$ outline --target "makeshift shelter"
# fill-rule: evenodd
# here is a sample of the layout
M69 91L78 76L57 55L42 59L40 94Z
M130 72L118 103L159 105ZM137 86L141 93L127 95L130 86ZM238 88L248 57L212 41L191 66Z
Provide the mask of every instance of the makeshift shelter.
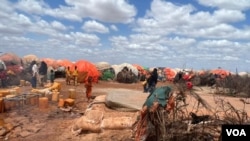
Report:
M107 69L100 71L101 75L100 79L103 80L113 80L115 76L115 73L113 68L108 68L110 69Z
M39 59L36 55L30 54L28 55L26 55L21 58L22 59L22 63L24 70L28 71L27 70L29 71L30 68L29 68L32 61L37 61L35 62L39 63Z
M20 73L20 71L21 73L23 69L22 64L22 59L17 56L16 54L12 53L6 53L0 56L0 61L1 59L4 63L6 67L6 70L10 72L15 75Z
M26 55L22 57L22 60L24 64L29 64L33 61L39 61L39 59L36 55L30 54L28 55Z
M177 73L177 71L171 68L166 68L164 69L165 75L168 81L173 81Z
M111 67L111 65L107 62L99 62L95 63L96 68L100 71L100 70L104 70L112 68Z
M114 70L116 75L114 79L121 83L130 83L137 82L138 78L138 72L137 68L132 65L127 63L122 63L124 64L117 65L113 65L112 67Z
M210 71L213 75L214 74L218 75L222 78L223 78L227 77L230 73L230 72L224 69L219 69L221 68L217 69L214 69Z
M138 76L138 72L137 68L132 65L128 63L123 63L119 65L112 65L113 70L114 68L115 74L116 75L125 67L126 67L130 70L137 76Z
M4 54L0 56L0 60L4 61L4 62L6 66L15 65L21 65L22 60L21 59L19 56L13 53L4 53Z
M57 60L56 63L57 64L61 67L66 67L64 68L70 67L71 70L75 69L74 68L74 63L66 59L61 59L63 60Z
M76 60L75 67L76 65L80 76L80 74L86 75L87 72L87 76L86 77L78 78L79 81L78 82L82 83L86 81L86 78L90 76L93 77L93 81L96 82L98 82L98 77L99 79L100 74L95 65L88 61L84 60L78 60L77 62Z
M48 68L50 66L54 68L55 70L57 67L57 63L55 59L49 58L42 58L41 61L43 61L47 64Z
M139 74L140 73L144 75L146 74L146 69L144 69L144 67L138 64L133 64L133 66L137 68Z

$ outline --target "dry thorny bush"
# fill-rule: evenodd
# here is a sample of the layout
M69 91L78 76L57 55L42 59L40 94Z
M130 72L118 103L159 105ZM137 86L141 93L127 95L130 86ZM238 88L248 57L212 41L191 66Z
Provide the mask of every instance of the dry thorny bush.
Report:
M247 103L242 99L242 109L240 110L236 109L231 103L220 97L214 97L214 101L216 105L216 109L212 109L198 94L193 91L190 91L190 95L196 99L197 103L191 111L197 112L200 114L199 109L204 108L209 111L209 121L201 122L197 124L191 124L192 119L190 115L190 110L186 110L188 103L183 102L183 98L177 98L176 102L176 106L174 110L169 114L165 114L165 128L163 133L162 131L162 140L179 141L217 141L221 139L221 124L249 124L250 121L246 111L245 110L245 106ZM186 89L181 88L182 91ZM198 116L204 116L203 114Z

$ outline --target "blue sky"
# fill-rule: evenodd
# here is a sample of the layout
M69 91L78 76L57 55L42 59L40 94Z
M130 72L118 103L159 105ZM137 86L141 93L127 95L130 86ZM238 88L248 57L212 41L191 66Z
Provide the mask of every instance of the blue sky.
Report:
M0 11L0 52L12 52L22 57L26 55L33 54L40 58L68 59L74 61L83 59L94 63L104 61L113 64L130 63L150 67L192 68L197 70L202 69L213 69L219 67L233 71L250 71L250 0L143 0L1 0Z

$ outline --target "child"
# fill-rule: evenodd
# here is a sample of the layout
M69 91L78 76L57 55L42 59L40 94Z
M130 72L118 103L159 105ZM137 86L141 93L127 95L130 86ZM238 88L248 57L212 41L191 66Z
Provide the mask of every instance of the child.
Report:
M55 70L51 70L50 73L50 80L51 84L54 83L55 76L54 71Z
M88 77L86 84L85 82L86 94L87 102L89 102L91 98L92 94L92 77Z

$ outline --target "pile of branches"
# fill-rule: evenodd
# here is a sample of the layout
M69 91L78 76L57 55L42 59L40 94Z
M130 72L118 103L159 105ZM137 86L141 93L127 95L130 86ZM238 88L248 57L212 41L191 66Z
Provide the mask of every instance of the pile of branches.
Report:
M176 106L172 113L168 113L163 114L160 112L161 117L153 119L159 121L164 121L164 127L153 127L158 128L164 129L162 132L161 139L155 135L153 131L147 139L147 141L151 141L157 138L158 140L156 141L205 141L203 140L210 141L216 141L221 140L221 126L224 124L250 124L250 119L245 110L245 107L247 103L242 100L242 110L238 110L240 107L235 108L232 104L224 99L216 97L214 98L216 105L216 109L212 109L208 103L204 100L197 94L194 92L189 93L197 100L197 104L191 111L187 109L187 104L183 102L182 97L176 99ZM201 114L201 108L205 108L210 113L209 115Z
M228 90L225 93L232 96L233 96L250 97L250 77L244 76L246 77L244 77L237 75L231 75L221 80L216 83L217 87L221 87L225 89L226 90Z

